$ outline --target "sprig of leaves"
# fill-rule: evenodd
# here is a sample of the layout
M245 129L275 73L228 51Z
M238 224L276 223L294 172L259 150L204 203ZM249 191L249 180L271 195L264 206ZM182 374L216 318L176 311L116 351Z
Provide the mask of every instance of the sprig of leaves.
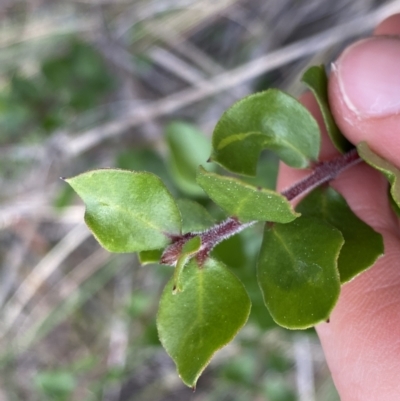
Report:
M249 96L236 103L223 114L214 131L212 142L211 159L232 173L255 176L259 153L266 149L276 152L280 159L292 167L313 169L308 176L281 193L247 183L230 175L223 175L213 166L209 171L196 165L206 163L209 147L199 132L186 124L173 124L168 127L167 138L170 151L169 164L181 192L204 199L207 194L229 217L217 224L205 208L192 200L175 200L165 185L152 173L110 169L91 171L66 180L83 200L86 206L85 221L102 246L113 252L138 252L142 263L158 263L174 266L175 270L162 295L157 318L157 324L160 340L173 360L184 383L194 388L198 378L216 351L231 341L247 320L250 310L250 300L242 283L222 262L209 256L216 245L245 229L258 223L264 224L264 234L257 265L257 279L267 308L277 323L289 329L303 329L327 320L339 297L341 285L370 267L383 252L382 237L353 213L342 196L327 185L337 175L361 161L359 156L384 173L392 185L391 196L399 206L398 170L373 153L363 143L355 150L340 133L329 110L325 71L319 66L307 71L303 78L317 98L331 140L340 151L350 150L332 160L318 162L320 135L318 125L309 112L296 100L283 92L273 89ZM295 211L290 201L299 196L304 196Z

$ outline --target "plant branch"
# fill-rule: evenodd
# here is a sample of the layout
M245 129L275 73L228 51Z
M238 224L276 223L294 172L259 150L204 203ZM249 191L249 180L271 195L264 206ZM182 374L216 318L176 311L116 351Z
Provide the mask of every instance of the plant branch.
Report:
M307 194L317 187L336 178L340 173L352 166L357 164L363 160L358 155L356 147L348 152L332 160L320 162L315 165L311 174L280 193L290 201L299 196Z
M230 217L222 222L202 232L194 232L185 234L179 237L176 237L174 241L163 253L161 260L162 264L172 265L175 266L185 243L195 236L199 236L201 239L201 246L196 256L201 266L213 248L222 241L238 233L248 227L255 224L258 221L253 221L245 223L241 223L236 217Z
M214 247L224 240L242 231L248 227L254 225L258 221L253 221L242 223L235 217L230 217L222 222L202 232L193 232L172 238L173 243L165 249L161 258L161 263L175 266L185 243L193 237L198 236L201 238L201 247L195 256L200 266L202 265L207 258ZM327 161L319 162L315 165L311 174L280 193L290 201L301 195L305 195L317 187L332 180L345 170L363 161L358 154L356 147L348 152L334 159Z

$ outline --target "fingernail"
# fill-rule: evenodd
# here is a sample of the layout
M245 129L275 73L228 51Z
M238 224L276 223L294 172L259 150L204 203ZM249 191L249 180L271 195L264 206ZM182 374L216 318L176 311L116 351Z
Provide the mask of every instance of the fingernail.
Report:
M360 116L373 117L382 117L400 113L400 38L390 37L382 37L380 38L372 38L356 43L345 51L340 57L336 63L336 71L341 92L348 107Z

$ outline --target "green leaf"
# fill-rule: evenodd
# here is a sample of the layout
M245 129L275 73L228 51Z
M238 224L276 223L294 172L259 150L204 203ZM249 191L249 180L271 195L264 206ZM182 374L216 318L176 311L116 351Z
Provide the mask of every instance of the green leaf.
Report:
M211 159L232 172L255 176L258 156L263 149L273 150L287 164L296 168L305 168L310 165L310 161L317 160L320 143L320 133L317 123L308 110L292 97L278 90L272 89L246 97L237 102L223 114L215 128L212 141L213 149Z
M162 255L163 250L161 249L156 249L158 250L140 251L138 254L140 264L143 265L159 263L160 260Z
M214 173L208 172L200 166L198 170L197 181L211 199L229 214L235 216L244 222L256 220L263 221L271 221L285 223L290 222L300 215L294 211L291 204L285 197L274 191L250 185L235 178L223 176Z
M279 159L276 154L270 151L266 151L261 154L257 167L257 176L242 176L241 179L245 182L252 185L274 190L276 189L277 179L279 167Z
M178 199L177 204L182 216L182 233L195 232L203 231L211 226L215 223L214 219L203 206L196 202L191 200L183 199Z
M41 371L34 377L34 381L35 387L40 390L41 393L52 399L56 399L63 400L72 394L77 385L75 377L70 372L64 371L59 371L52 370L48 371Z
M178 259L174 272L173 292L181 292L183 288L181 278L182 272L190 257L194 254L200 249L201 245L201 239L198 235L185 243L182 249L181 254Z
M221 242L212 250L211 255L214 258L220 261L231 268L238 275L239 279L243 282L243 277L242 272L248 273L249 270L248 267L252 268L255 264L250 255L246 254L245 247L247 243L248 238L244 239L244 233L252 230L246 230L239 233L228 238ZM259 250L261 242L258 247Z
M166 170L166 166L163 160L158 153L151 149L146 148L142 149L131 148L123 151L118 154L116 158L116 166L121 169L139 171L145 171L150 172L160 177L164 182L164 176L167 177Z
M152 149L144 148L140 149L130 148L119 153L116 158L115 166L120 169L135 171L144 171L152 173L159 177L161 179L173 196L177 195L177 190L175 185L172 180L167 168L166 164L160 155Z
M225 240L216 246L210 255L221 261L230 267L244 285L251 301L252 306L249 321L256 325L264 331L272 328L276 328L277 326L265 307L264 300L258 284L256 269L257 260L262 241L261 225L257 225L254 229L245 230Z
M400 218L400 206L396 203L391 194L390 189L392 188L388 188L388 195L389 201L391 205L392 209L396 215L396 216Z
M132 172L124 170L103 169L87 172L66 180L83 200L86 206L85 221L101 245L111 252L131 252L164 248L170 241L170 237L180 235L181 229L181 218L179 210L174 200L160 179L154 175L146 172Z
M314 66L308 69L303 75L302 80L309 88L313 93L319 105L324 121L328 134L332 142L338 151L344 153L354 147L343 135L337 126L330 110L327 86L328 82L325 69L323 65L319 66Z
M162 344L175 363L179 374L184 383L191 387L195 387L198 378L209 362L214 353L231 341L247 321L251 306L249 298L242 284L222 263L209 258L200 269L196 262L193 258L182 272L183 291L172 294L171 290L173 279L166 285L161 298L157 319L157 325L160 339Z
M334 227L341 231L345 241L340 253L338 261L338 267L342 284L347 282L374 264L377 258L383 254L384 249L382 236L361 220L354 214L343 197L331 187L316 189L300 202L296 209L304 216L316 217L330 224Z
M337 301L340 291L340 282L337 261L339 253L344 241L340 231L324 222L313 218L303 216L288 224L275 224L266 226L258 263L258 281L263 294L265 303L274 320L281 326L291 329L305 329L327 319Z
M169 166L172 177L179 189L186 194L191 196L204 197L204 193L201 188L197 185L195 180L197 168L201 164L206 162L209 157L211 150L211 145L209 140L195 127L189 124L181 122L175 122L168 125L166 133L167 143L170 151ZM210 165L209 168L213 169L214 167Z
M394 202L400 207L400 170L392 164L379 156L371 150L366 142L362 142L357 145L357 150L361 158L371 166L379 171L385 175L389 182L391 186L390 193Z

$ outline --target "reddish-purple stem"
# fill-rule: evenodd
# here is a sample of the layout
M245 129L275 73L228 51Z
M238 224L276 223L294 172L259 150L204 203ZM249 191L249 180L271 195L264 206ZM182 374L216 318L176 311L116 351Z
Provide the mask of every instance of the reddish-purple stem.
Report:
M300 195L305 195L317 187L335 178L342 172L352 166L362 161L357 152L356 147L347 153L332 160L317 163L313 168L313 172L302 180L280 193L290 201L292 200Z
M161 258L161 264L175 265L185 243L190 239L196 236L201 237L201 246L196 255L196 257L200 265L205 261L211 251L217 244L256 223L256 221L252 221L247 223L241 223L236 217L230 217L222 222L202 232L198 232L188 233L176 239L170 246L166 248Z
M214 247L224 240L238 233L248 227L255 224L258 221L251 221L246 223L242 223L235 217L231 217L218 224L202 232L195 232L172 238L173 242L170 246L166 248L161 258L161 264L175 265L185 243L190 239L196 236L200 236L201 240L201 246L195 257L201 267ZM329 161L320 162L315 165L311 174L280 193L290 201L297 197L308 193L315 188L336 178L340 173L362 161L358 154L356 149L352 149L347 153Z

